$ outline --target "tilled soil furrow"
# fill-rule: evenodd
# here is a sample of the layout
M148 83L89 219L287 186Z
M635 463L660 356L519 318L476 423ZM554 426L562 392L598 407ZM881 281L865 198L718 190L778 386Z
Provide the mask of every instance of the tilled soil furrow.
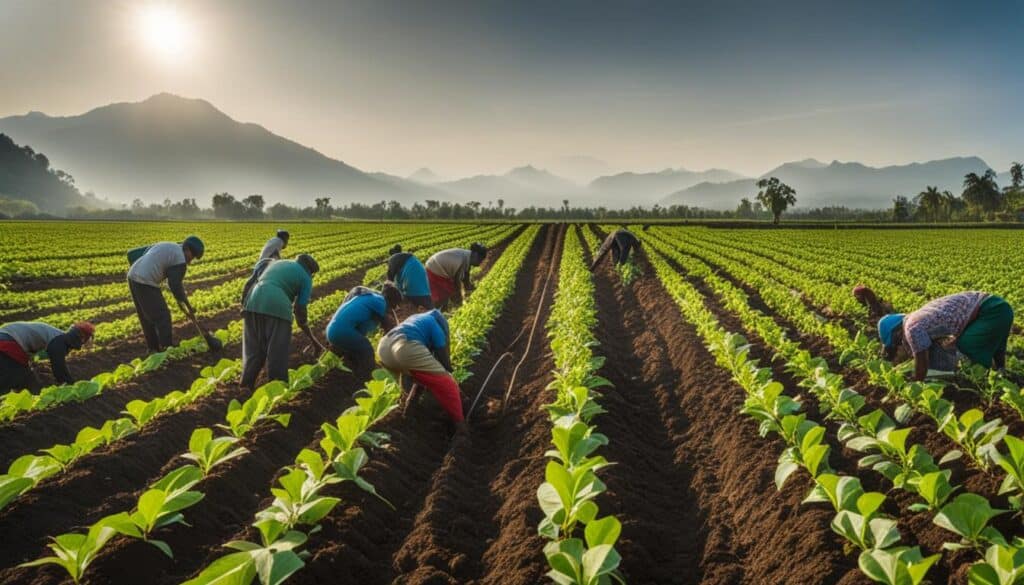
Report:
M829 510L799 505L811 485L809 480L792 478L780 493L773 482L775 463L783 447L778 441L760 438L752 421L738 412L744 397L742 391L708 353L695 329L686 322L647 262L641 257L638 261L644 274L627 289L609 282L617 277L606 267L598 279L598 298L604 332L602 350L612 377L617 369L630 376L630 369L618 365L618 350L641 361L626 386L617 386L603 402L610 413L598 419L598 428L610 436L609 448L615 449L619 409L642 411L655 403L655 413L634 420L632 425L649 424L647 428L625 429L623 442L628 446L628 431L649 436L624 454L633 458L656 457L659 450L670 448L672 461L687 487L671 497L692 500L686 520L672 517L673 503L660 504L642 532L630 532L645 513L629 509L658 502L665 496L662 485L672 473L662 469L652 476L631 475L629 484L636 491L620 492L616 482L624 464L608 452L617 465L608 469L607 482L616 499L621 500L624 529L619 548L623 555L623 570L630 582L683 583L835 583L856 572L855 564L841 554L842 547L829 529ZM683 553L668 552L672 533L683 533ZM620 330L607 323L614 317L616 302L623 317ZM651 397L645 398L629 388L646 388ZM676 559L692 553L687 563L675 563ZM674 567L676 574L665 570L659 561ZM657 559L656 554L667 554L667 561ZM661 522L664 529L651 528Z
M462 473L472 474L473 468L459 466L452 455L466 448L459 445L477 440L477 428L464 436L452 437L449 424L430 397L423 396L405 417L396 412L383 421L379 428L392 436L390 449L372 452L364 475L396 508L390 508L379 500L346 484L340 486L343 504L322 523L323 529L310 538L312 556L306 567L290 580L296 583L352 582L363 584L390 583L400 574L413 571L420 565L436 567L454 565L457 570L469 556L431 546L432 534L425 536L425 548L413 563L417 566L398 565L400 552L417 529L420 519L431 515L432 506L450 503L450 496L441 494L446 471L454 466ZM548 226L537 239L517 277L515 291L488 336L488 343L472 368L473 375L462 390L468 400L476 393L473 381L482 382L496 359L517 334L519 325L529 312L533 291L543 286L542 257L553 241L556 228ZM490 520L483 517L451 517L444 530Z
M518 320L498 329L490 351L477 360L484 365L491 365L521 332L526 332L515 342L513 358L502 361L489 382L489 396L501 395L510 384L518 362L529 344L529 351L517 375L516 385L501 414L485 413L487 404L478 405L471 433L456 436L439 470L434 475L426 504L415 520L415 526L395 555L392 564L400 573L394 579L402 583L534 583L540 577L542 541L536 536L535 491L543 477L544 455L551 427L541 407L547 398L544 390L553 367L545 339L544 326L557 284L557 270L564 228L549 230L540 262L529 272L533 277L526 299L513 298L511 308L519 308ZM467 396L474 397L483 378L467 385ZM528 335L536 319L531 344Z

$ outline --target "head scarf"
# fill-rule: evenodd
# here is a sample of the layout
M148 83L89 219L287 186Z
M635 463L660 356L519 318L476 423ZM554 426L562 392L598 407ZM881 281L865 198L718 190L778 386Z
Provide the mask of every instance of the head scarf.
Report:
M887 314L878 321L878 328L879 336L883 344L887 348L891 348L893 344L893 332L903 324L904 314Z

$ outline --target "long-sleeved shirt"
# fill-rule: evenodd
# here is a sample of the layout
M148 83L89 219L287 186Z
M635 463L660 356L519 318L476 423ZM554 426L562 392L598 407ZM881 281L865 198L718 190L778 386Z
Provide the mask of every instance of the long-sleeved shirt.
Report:
M293 303L296 310L295 318L299 325L306 325L305 308L310 301L312 289L312 277L302 265L293 260L278 260L271 263L260 275L256 284L248 294L243 307L245 311L267 315L289 321L293 319Z
M276 236L269 239L263 248L260 254L259 260L263 260L269 258L280 259L280 254L286 243L279 237Z
M26 354L31 356L44 351L49 359L54 377L59 383L66 384L74 383L74 379L67 368L66 361L66 355L72 349L77 349L81 347L81 342L76 335L71 335L45 323L35 322L13 322L0 327L0 340L16 342Z
M929 351L930 366L935 369L955 369L957 360L955 346L946 347L942 344L935 341L944 339L954 339L959 336L975 316L980 305L989 295L983 292L971 291L945 296L931 301L915 311L905 316L903 322L904 341L911 353L915 355L923 351Z
M182 245L174 242L160 242L150 247L143 256L131 265L127 275L128 280L154 287L159 287L164 280L168 281L168 286L175 298L180 302L188 306L188 298L184 288L183 281L187 268L187 263Z
M456 283L462 282L468 285L471 265L470 261L471 251L467 249L454 248L441 251L430 257L426 264L426 269L434 274L451 280Z
M404 296L409 297L430 296L430 289L425 270L422 264L413 254L405 252L392 255L388 261L387 280L394 282Z
M619 250L622 250L639 246L640 242L632 233L624 229L620 229L611 233L604 241L598 250L594 258L593 265L599 263L607 253L611 250L613 246L618 246Z

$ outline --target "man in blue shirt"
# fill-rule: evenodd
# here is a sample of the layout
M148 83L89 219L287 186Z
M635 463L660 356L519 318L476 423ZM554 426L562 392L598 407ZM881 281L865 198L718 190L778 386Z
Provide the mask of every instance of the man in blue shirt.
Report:
M359 285L350 291L326 328L326 336L333 352L343 356L352 368L358 372L368 372L374 365L374 350L368 339L380 326L386 334L396 325L392 312L401 301L402 296L397 287L391 282L384 282L380 292Z
M397 245L389 250L390 257L388 261L387 280L395 283L402 295L414 305L427 309L433 309L434 307L431 297L431 292L425 267L416 256L411 253L402 251L401 245Z
M450 334L447 321L439 310L435 309L408 318L382 338L378 346L378 352L382 365L403 382L403 388L412 386L406 398L406 407L417 392L417 386L426 387L456 425L462 425L464 420L461 393L458 384L452 375L452 367L450 359Z

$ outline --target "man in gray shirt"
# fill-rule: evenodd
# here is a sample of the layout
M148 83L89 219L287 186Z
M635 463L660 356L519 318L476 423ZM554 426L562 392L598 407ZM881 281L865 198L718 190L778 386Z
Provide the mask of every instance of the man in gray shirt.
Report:
M166 279L169 288L182 310L193 319L195 311L190 304L182 282L190 262L203 256L204 244L197 236L189 236L183 243L161 242L148 247L142 255L132 263L127 275L130 290L148 348L152 352L162 351L172 345L172 327L170 311L160 289L161 283Z
M287 246L290 235L286 230L278 230L275 237L269 239L263 248L257 263L269 258L276 260L281 258L281 251Z

